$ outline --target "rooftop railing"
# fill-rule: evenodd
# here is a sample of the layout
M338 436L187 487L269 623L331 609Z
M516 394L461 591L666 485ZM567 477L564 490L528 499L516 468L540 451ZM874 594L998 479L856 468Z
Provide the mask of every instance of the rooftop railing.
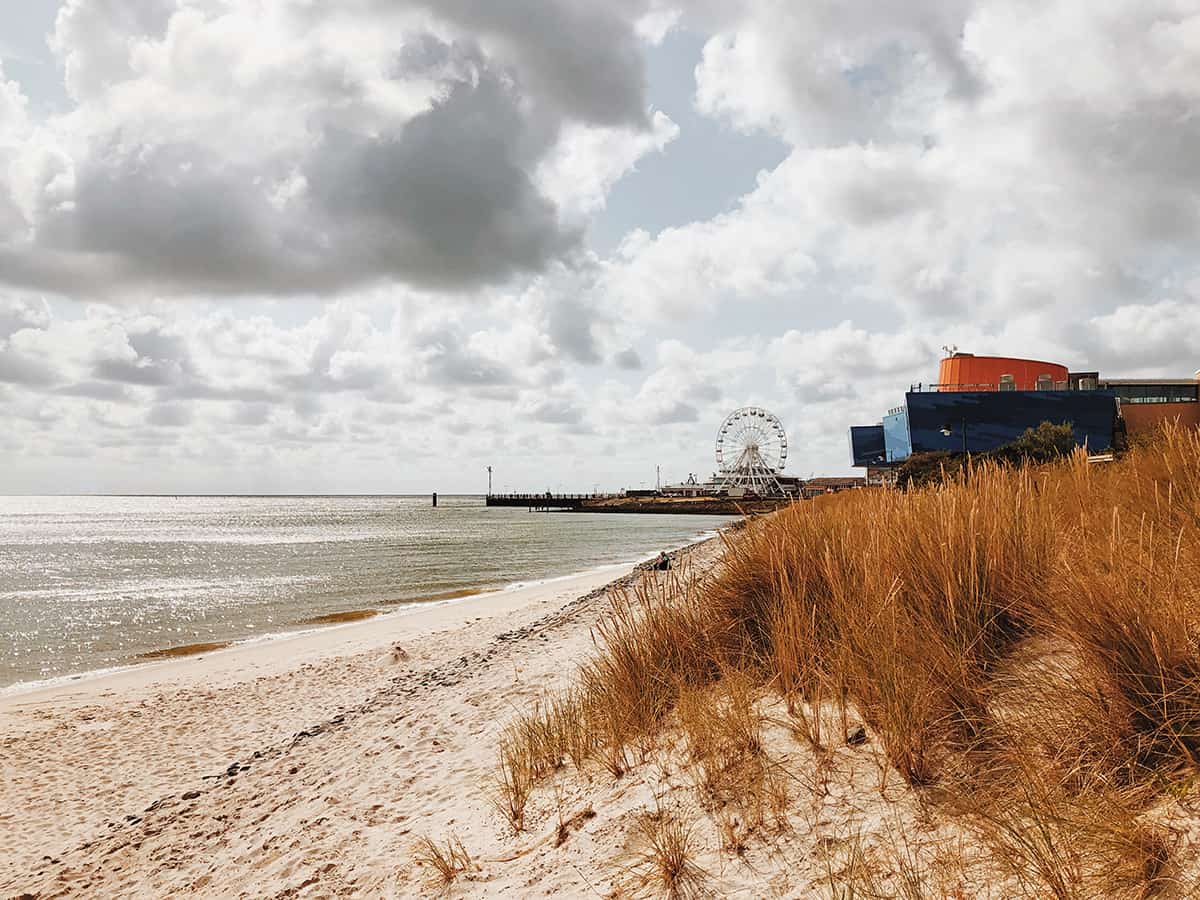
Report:
M909 393L935 392L999 392L1007 390L1012 391L1018 390L1015 384L991 382L993 383L963 383L959 384L943 383L926 384L922 383L910 384ZM1069 391L1069 382L1054 382L1051 386L1038 388L1036 390L1055 391ZM1004 384L1013 384L1006 388Z

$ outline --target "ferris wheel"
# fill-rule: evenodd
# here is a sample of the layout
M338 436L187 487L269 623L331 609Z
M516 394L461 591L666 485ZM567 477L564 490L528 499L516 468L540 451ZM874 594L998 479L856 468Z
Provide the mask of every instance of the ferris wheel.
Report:
M725 489L738 488L764 495L781 494L783 490L776 476L785 468L788 449L786 431L777 416L767 410L757 407L742 407L729 414L719 427L715 447L718 469Z

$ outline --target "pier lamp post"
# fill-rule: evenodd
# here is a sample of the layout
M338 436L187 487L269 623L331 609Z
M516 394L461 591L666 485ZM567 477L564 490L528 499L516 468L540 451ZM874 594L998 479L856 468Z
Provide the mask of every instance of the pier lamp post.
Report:
M962 443L962 451L965 456L967 452L967 435L965 417L960 420ZM948 422L940 429L942 436L950 437L953 433L952 425Z

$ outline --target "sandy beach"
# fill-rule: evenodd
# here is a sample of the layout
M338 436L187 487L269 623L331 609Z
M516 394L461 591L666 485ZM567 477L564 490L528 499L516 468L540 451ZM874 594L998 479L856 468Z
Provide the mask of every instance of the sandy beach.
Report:
M459 828L492 835L492 845L473 848L496 861L489 877L473 886L485 896L521 894L536 875L522 861L499 861L512 848L503 821L487 797L500 728L545 692L561 687L591 647L591 627L606 606L606 591L638 578L624 565L298 635L140 667L0 698L0 747L6 774L0 789L0 896L166 896L187 893L212 896L409 896L422 890L426 874L412 864L412 848L419 835L441 836ZM586 891L586 878L568 868L568 884L546 884L546 890ZM711 540L682 553L708 558L717 550Z

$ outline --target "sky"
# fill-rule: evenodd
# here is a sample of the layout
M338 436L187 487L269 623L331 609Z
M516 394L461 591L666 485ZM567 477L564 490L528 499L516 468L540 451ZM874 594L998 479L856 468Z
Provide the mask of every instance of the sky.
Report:
M913 382L934 382L942 349L1041 358L1118 377L1182 376L1200 365L1200 8L1191 0L520 0L20 0L0 8L0 493L482 493L492 465L495 490L611 490L711 473L716 431L725 414L747 404L772 409L789 432L788 473L803 477L849 473L848 426L877 422Z

